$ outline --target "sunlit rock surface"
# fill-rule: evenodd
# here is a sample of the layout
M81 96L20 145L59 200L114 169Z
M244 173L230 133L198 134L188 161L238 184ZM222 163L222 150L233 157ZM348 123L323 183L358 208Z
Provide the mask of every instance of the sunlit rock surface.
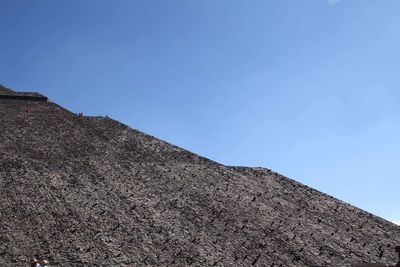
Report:
M397 256L394 247L400 244L400 227L265 168L230 167L222 165L133 129L109 118L78 116L45 99L0 98L0 266L25 266L33 256L48 259L52 266L72 266L95 265L122 266L347 266L360 262L379 263L383 266L396 264ZM20 95L0 86L0 95Z

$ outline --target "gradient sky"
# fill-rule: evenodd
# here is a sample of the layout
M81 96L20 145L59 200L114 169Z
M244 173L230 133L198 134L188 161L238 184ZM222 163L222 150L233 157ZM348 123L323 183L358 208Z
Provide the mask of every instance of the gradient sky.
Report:
M399 177L400 143L400 0L204 0L198 1L178 0L71 0L65 1L43 0L0 0L0 83L17 90L42 92L55 102L75 112L82 112L87 115L107 115L133 127L224 164L267 167L392 221L400 221L400 181Z

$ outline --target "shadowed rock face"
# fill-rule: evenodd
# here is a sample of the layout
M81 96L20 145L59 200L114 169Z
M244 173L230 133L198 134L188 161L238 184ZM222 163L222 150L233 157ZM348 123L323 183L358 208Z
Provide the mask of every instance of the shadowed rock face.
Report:
M45 101L49 100L44 96L38 93L30 92L15 92L8 88L3 86L0 83L0 99L24 100L35 101Z
M0 98L0 266L25 265L33 255L49 259L51 264L65 266L95 265L132 266L150 265L155 266L290 266L347 266L359 262L393 264L398 261L394 247L400 243L400 227L264 168L229 167L214 162L135 130L109 118L78 116L51 102Z
M8 88L0 84L0 95L1 95L12 93L16 93L14 92Z

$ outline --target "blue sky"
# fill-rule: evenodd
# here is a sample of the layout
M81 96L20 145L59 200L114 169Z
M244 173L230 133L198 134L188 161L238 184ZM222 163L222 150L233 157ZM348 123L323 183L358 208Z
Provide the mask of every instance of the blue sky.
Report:
M224 164L268 167L297 180L392 221L400 221L399 189L400 127L400 0L257 0L247 1L225 0L179 1L173 0L65 1L43 0L0 0L0 83L22 91L39 91L68 109L88 115L108 115L126 124Z

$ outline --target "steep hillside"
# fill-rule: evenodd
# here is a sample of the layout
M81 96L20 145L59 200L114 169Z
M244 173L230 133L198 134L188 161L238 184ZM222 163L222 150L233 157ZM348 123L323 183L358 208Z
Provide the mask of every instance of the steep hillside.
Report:
M109 118L79 116L43 99L0 98L0 266L24 266L32 256L49 259L53 266L107 265L112 266L253 266L342 266L360 262L379 262L385 264L397 263L394 247L400 244L400 227L266 169L224 166L130 128ZM0 95L19 95L0 88Z

